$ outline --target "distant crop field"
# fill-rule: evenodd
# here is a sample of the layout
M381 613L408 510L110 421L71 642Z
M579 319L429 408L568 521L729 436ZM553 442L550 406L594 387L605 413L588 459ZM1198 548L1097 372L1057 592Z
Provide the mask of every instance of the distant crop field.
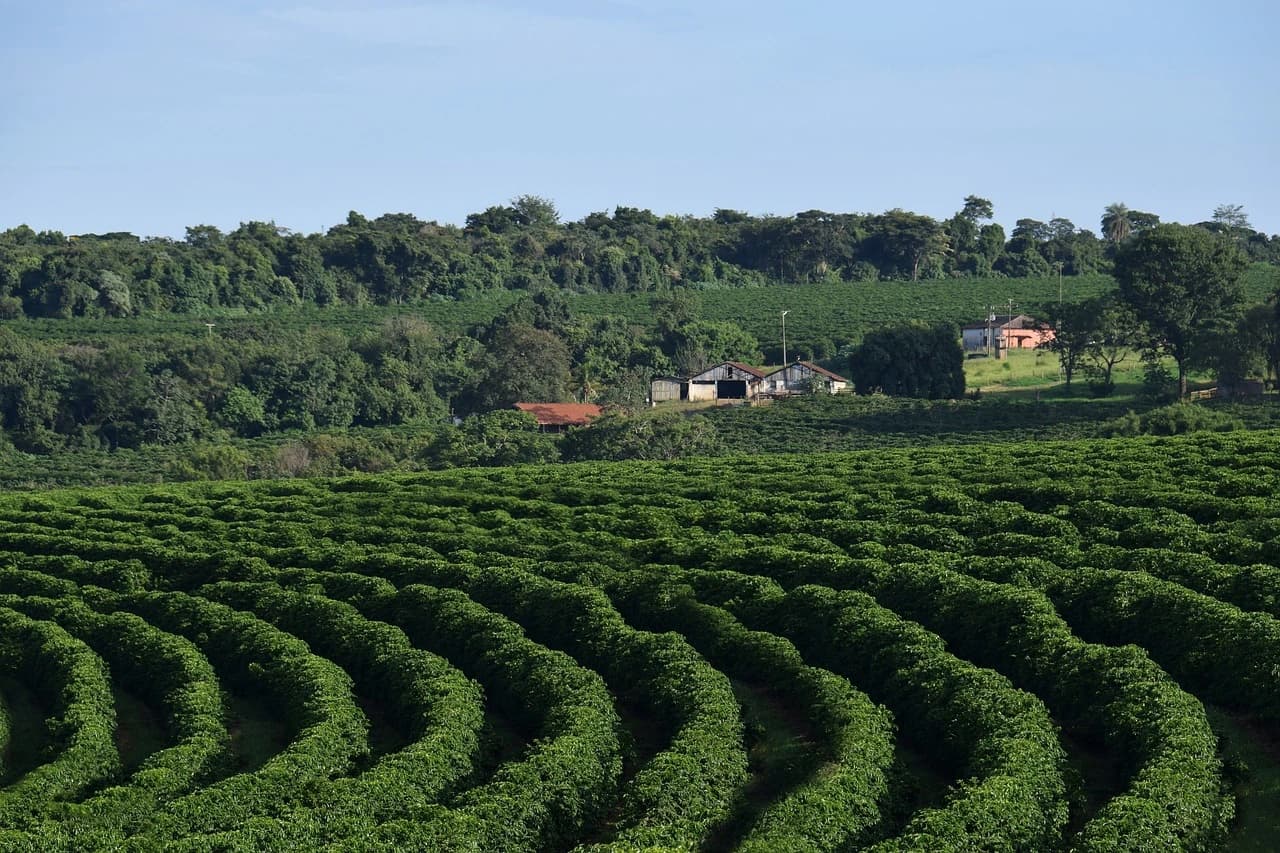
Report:
M962 324L980 321L992 307L997 313L1027 313L1048 321L1060 295L1065 302L1077 301L1109 291L1116 286L1110 276L1096 275L1058 279L966 278L912 282L894 281L731 288L687 292L694 298L704 319L733 321L748 331L770 352L781 349L781 311L788 311L787 335L792 354L814 352L831 356L837 348L858 343L868 330L914 320ZM236 313L208 316L170 314L122 319L85 319L0 321L0 325L34 338L75 342L93 342L120 338L151 339L168 336L190 337L212 334L232 337L260 327L284 332L320 326L337 328L349 334L375 329L392 317L409 315L423 318L442 332L459 334L492 318L521 297L520 291L502 291L460 301L443 300L409 305L294 309L261 314ZM651 326L656 319L652 306L654 294L565 294L572 311L576 316L622 316L641 326ZM1246 300L1250 304L1264 300L1280 289L1280 269L1258 263L1249 269L1243 282Z
M0 735L4 740L0 838L10 849L713 850L1274 850L1279 769L1270 746L1280 731L1280 431L1262 430L1185 437L989 444L794 456L741 455L673 463L578 464L336 479L68 490L0 496Z

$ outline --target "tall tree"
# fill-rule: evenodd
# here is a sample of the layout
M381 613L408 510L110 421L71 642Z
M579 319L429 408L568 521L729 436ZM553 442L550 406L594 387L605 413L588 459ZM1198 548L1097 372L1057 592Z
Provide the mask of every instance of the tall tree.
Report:
M849 374L857 394L883 393L888 395L934 399L962 397L965 386L963 350L957 328L946 324L929 326L919 322L872 331L850 355Z
M1179 395L1187 395L1187 371L1204 353L1219 328L1233 321L1242 294L1240 280L1246 265L1246 259L1233 244L1200 228L1165 223L1144 231L1122 246L1116 257L1115 271L1121 297L1130 304L1151 333L1151 348L1169 354L1177 362Z
M486 409L506 408L519 401L532 402L560 402L568 399L570 383L570 355L567 345L553 333L530 325L517 324L506 328L491 346L489 352L492 362L488 377L480 391Z
M987 199L970 195L965 198L960 215L976 225L979 221L989 220L994 216L993 204Z
M1070 389L1074 376L1081 366L1083 359L1097 328L1098 307L1097 300L1090 299L1082 302L1065 304L1057 310L1054 327L1054 337L1044 347L1058 355L1060 367L1064 373L1066 387Z
M949 248L947 236L940 223L930 217L898 209L894 209L872 219L868 222L870 233L868 240L878 252L885 267L892 271L902 272L909 270L913 281L918 280L922 270L931 260L941 258Z
M1248 217L1244 210L1243 205L1237 204L1223 204L1217 206L1213 213L1212 221L1218 224L1228 231L1247 230L1251 228Z
M984 220L988 220L994 215L991 201L972 195L965 197L963 208L943 224L952 253L947 264L948 271L952 273L980 273L989 272L989 263L984 270L982 257L977 253L979 233L979 223Z
M1127 205L1121 202L1117 202L1107 205L1101 220L1101 226L1104 236L1115 245L1128 238L1133 229Z
M1137 318L1128 304L1109 294L1092 300L1093 324L1093 333L1085 351L1083 368L1089 380L1090 389L1096 396L1109 396L1114 389L1114 369L1127 359L1142 342L1142 336Z

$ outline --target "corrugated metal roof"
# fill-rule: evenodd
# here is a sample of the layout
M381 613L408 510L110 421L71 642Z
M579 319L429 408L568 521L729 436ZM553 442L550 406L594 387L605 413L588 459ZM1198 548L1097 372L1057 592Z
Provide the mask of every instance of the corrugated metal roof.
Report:
M988 329L989 324L992 329L1003 329L1008 328L1017 329L1033 327L1036 322L1033 317L1023 314L1016 315L997 315L990 321L981 321L963 326L964 330Z
M826 377L834 381L848 383L849 380L831 371L810 362L804 361L797 361L790 364L779 367L771 371L767 376L771 376L784 371L796 364L804 366L813 372Z

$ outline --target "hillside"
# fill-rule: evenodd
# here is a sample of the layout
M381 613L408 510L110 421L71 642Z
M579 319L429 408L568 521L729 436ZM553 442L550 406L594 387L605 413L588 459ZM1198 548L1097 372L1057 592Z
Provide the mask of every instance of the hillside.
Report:
M543 466L391 477L78 491L0 497L0 619L5 622L6 731L27 731L33 716L55 719L39 754L8 752L11 784L0 795L7 844L38 839L42 849L104 849L121 843L314 848L356 840L366 849L568 849L576 844L758 850L876 845L878 850L998 847L1029 849L1262 849L1275 844L1272 742L1280 716L1274 668L1280 664L1276 431L1180 438L1028 443L656 463Z

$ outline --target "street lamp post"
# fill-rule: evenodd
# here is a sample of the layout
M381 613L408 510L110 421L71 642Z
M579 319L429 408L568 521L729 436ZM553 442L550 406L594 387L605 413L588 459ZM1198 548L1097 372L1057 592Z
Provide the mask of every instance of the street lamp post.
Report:
M1010 342L1012 327L1013 315L1012 313L1014 306L1012 299L1008 299L1008 313L1006 318L1005 331L1003 337L1003 346L999 348L1001 357L1007 358L1010 346Z
M786 347L785 318L789 311L790 310L783 310L781 314L782 346L782 363L785 368L788 364Z

